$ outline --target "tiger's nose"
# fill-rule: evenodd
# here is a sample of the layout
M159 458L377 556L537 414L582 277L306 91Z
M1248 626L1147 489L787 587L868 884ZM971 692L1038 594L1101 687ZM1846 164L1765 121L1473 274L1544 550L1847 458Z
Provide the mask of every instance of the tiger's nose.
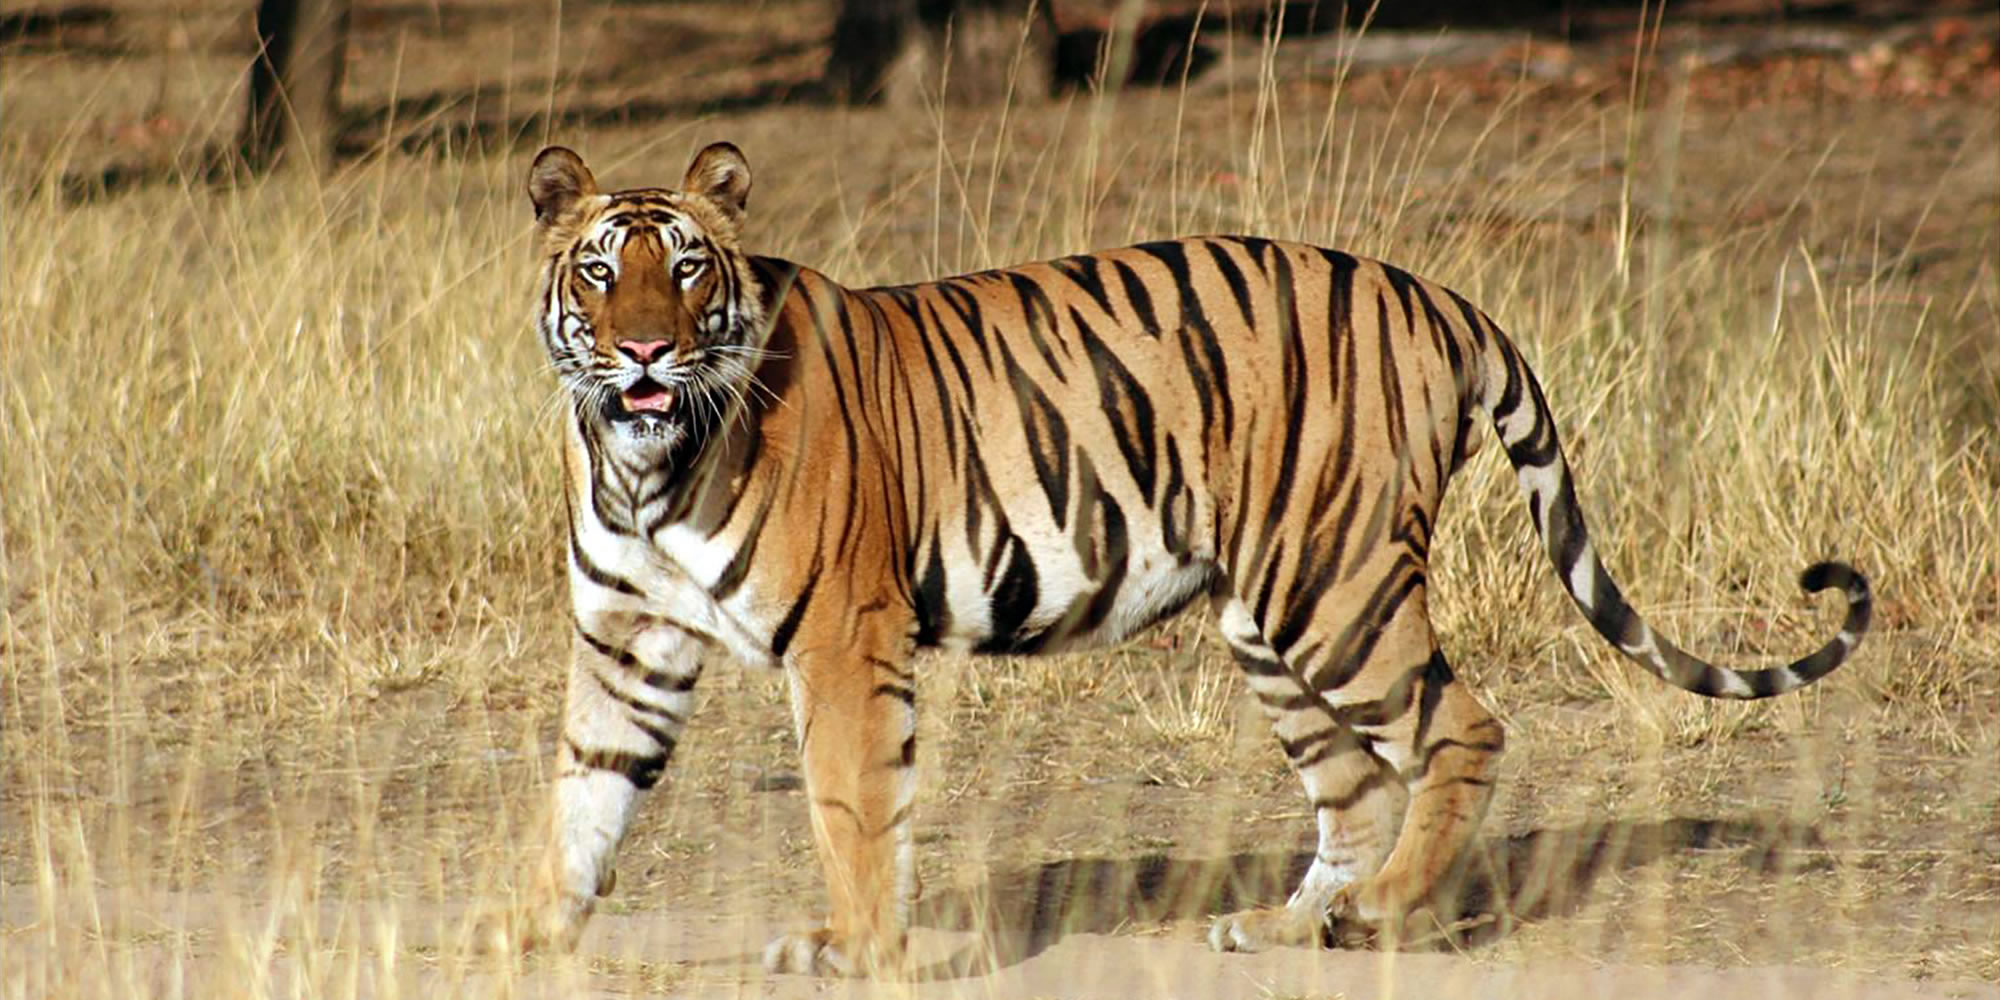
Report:
M642 365L649 364L668 349L670 342L666 340L638 341L633 340L618 341L616 346L620 352Z

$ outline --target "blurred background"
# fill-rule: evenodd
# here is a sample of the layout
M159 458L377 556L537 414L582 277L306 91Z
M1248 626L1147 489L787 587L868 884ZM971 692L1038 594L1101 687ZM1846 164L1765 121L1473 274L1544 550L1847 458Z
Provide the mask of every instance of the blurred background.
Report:
M1847 0L1225 3L975 0L438 0L137 0L67 4L0 0L0 997L818 996L815 984L762 980L753 956L772 930L807 925L822 903L781 679L711 669L700 716L621 854L619 883L575 956L482 960L459 948L469 917L513 903L539 846L568 644L554 382L530 331L528 158L549 141L580 149L607 186L673 184L706 142L737 142L754 171L746 244L854 283L899 282L1176 234L1233 231L1302 239L1385 258L1461 290L1505 324L1547 386L1601 553L1642 612L1694 652L1742 666L1787 659L1823 641L1838 614L1798 595L1793 574L1814 559L1850 558L1876 582L1876 628L1849 666L1794 697L1724 705L1665 690L1604 647L1553 582L1498 447L1461 472L1434 548L1432 612L1451 661L1510 729L1495 802L1464 878L1437 907L1446 927L1404 950L1210 956L1200 936L1212 914L1282 898L1312 849L1312 815L1211 627L1196 614L1109 651L1045 659L922 659L919 942L926 954L979 953L999 971L877 991L938 996L2000 996L2000 52L2000 12L1990 3Z
M1276 41L1281 80L1303 86L1315 77L1435 74L1473 91L1514 85L1614 94L1633 78L1634 62L1667 51L1676 67L1698 77L1698 99L1995 99L1992 6L1972 0L1692 0L1667 5L1621 0L1162 3L1133 0L763 0L752 2L367 2L332 0L40 4L9 0L0 22L13 88L9 135L53 147L66 133L87 128L94 149L76 167L112 166L108 179L174 160L237 155L254 170L270 166L294 143L321 169L379 151L531 144L564 130L662 122L788 106L951 104L970 107L1139 85L1202 94L1253 83L1265 41Z

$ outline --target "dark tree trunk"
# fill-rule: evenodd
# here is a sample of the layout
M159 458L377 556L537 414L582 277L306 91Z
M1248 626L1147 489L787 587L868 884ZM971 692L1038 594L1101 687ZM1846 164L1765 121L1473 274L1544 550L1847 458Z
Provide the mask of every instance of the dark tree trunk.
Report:
M1053 81L1056 31L1047 0L842 0L826 72L827 87L837 98L853 103L883 103L902 106L921 105L928 97L966 104L1046 97Z
M248 114L242 140L242 155L252 170L265 171L284 165L323 171L331 165L339 119L339 91L343 75L351 0L258 0L257 28L260 50L250 70Z

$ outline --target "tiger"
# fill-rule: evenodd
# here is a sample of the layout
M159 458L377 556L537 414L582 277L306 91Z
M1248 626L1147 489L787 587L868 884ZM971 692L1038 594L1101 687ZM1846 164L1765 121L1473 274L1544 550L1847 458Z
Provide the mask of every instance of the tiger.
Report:
M1287 901L1215 917L1207 942L1221 952L1323 944L1334 926L1392 932L1447 879L1483 820L1503 728L1457 678L1429 623L1427 565L1446 482L1478 449L1473 417L1491 420L1561 586L1599 636L1666 684L1715 699L1761 699L1812 684L1851 657L1870 624L1869 582L1847 562L1821 561L1802 572L1803 590L1844 592L1845 621L1819 649L1786 665L1735 671L1692 657L1640 619L1594 550L1550 409L1535 374L1494 320L1457 293L1381 261L1294 242L1231 235L1167 240L912 284L851 290L811 268L743 248L751 171L741 150L724 141L696 154L678 187L603 191L579 154L556 145L539 152L527 175L539 269L535 324L560 388L573 642L545 850L528 898L488 931L488 947L573 949L598 899L613 890L615 857L642 794L657 785L694 712L696 684L711 661L772 668L785 678L827 908L817 929L779 934L760 956L771 972L890 976L908 968L907 934L915 896L916 650L1032 655L1114 644L1204 598L1316 817L1314 857Z

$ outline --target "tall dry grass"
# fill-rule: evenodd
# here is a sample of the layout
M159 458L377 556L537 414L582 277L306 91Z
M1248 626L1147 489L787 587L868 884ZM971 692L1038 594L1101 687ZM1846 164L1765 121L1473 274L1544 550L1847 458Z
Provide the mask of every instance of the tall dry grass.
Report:
M71 145L4 148L4 367L0 367L0 539L7 949L0 984L7 996L348 996L504 986L509 973L466 964L451 947L460 905L505 896L530 837L563 637L552 380L524 322L530 273L521 153L370 158L321 183L292 177L219 188L173 183L79 205L57 196ZM1535 362L1556 408L1602 552L1647 615L1696 650L1741 661L1801 652L1830 629L1829 611L1800 601L1791 577L1810 560L1849 557L1876 580L1881 634L1834 680L1766 716L1638 684L1560 599L1494 446L1463 475L1436 554L1436 616L1454 660L1510 718L1547 706L1612 703L1642 736L1595 721L1517 730L1517 759L1645 751L1639 791L1670 786L1666 754L1774 724L1810 759L1828 730L1966 765L1940 780L1993 775L1993 697L2000 692L2000 396L1995 228L1961 212L1976 156L1885 163L1861 129L1896 129L1894 108L1859 126L1635 105L1465 100L1411 85L1385 102L1279 79L1270 47L1240 52L1227 87L1102 95L989 113L778 110L651 131L570 136L612 184L671 183L700 142L731 136L749 151L757 176L751 242L858 283L906 279L1181 232L1252 231L1382 255L1463 290L1504 322ZM928 721L946 761L989 757L978 745L1045 724L1049 745L1021 745L1020 774L1094 772L1147 752L1168 785L1201 789L1240 771L1256 732L1219 704L1215 651L1197 645L1105 683L1103 661L939 665ZM2000 975L1991 943L1867 928L1876 894L1863 863L1842 860L1832 902L1862 914L1843 937L1770 946L1801 962L1838 946L1869 970ZM1897 898L1954 906L1995 876L1976 841L2000 816L1993 791L1967 792L1941 821L1948 858ZM691 745L675 781L712 790L735 762L786 760L728 699L777 697L773 688L722 680L719 733ZM1862 750L1853 784L1802 791L1805 819L1856 809L1862 837L1892 835L1905 800L1889 758ZM555 965L571 985L661 991L711 975L631 955ZM660 823L695 839L654 842L661 856L727 869L685 798ZM1061 735L1063 713L1116 712L1122 746ZM1006 774L927 774L933 796L952 804L1007 778ZM1060 838L1023 844L958 830L974 855L1033 860ZM1943 230L1948 252L1883 237L1885 213ZM1563 950L1524 932L1516 958ZM1995 135L1975 120L1959 140L1968 151ZM804 852L774 837L743 856Z

